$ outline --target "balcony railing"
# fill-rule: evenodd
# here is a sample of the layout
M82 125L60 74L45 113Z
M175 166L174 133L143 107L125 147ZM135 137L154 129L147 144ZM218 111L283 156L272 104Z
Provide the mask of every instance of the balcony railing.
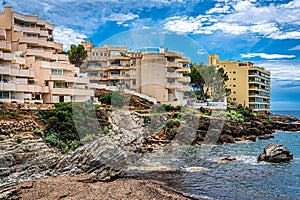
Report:
M15 60L15 55L12 53L3 53L3 60L5 60L10 61Z
M0 39L2 40L6 40L6 32L5 28L0 27Z
M188 83L192 82L191 81L191 78L188 76L183 76L182 78L178 79L179 82Z
M37 16L33 16L25 15L15 12L14 13L14 18L17 19L18 19L22 21L29 22L35 22L33 23L37 22Z
M173 67L182 68L183 66L183 64L182 63L174 62L167 62L167 66L169 67Z
M174 72L167 72L166 75L167 78L182 78L183 76L183 74Z
M5 91L15 91L16 89L16 84L14 83L8 83L0 82L0 90Z
M0 41L0 49L7 51L11 51L11 42L7 41Z

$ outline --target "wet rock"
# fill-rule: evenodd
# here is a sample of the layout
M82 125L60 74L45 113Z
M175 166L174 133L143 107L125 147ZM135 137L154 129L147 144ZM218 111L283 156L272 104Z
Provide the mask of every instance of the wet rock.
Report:
M293 155L284 145L272 144L268 144L264 149L264 153L260 154L257 159L257 161L262 161L276 163L282 162L289 161L293 159Z
M267 139L274 139L274 136L272 135L265 135L261 136L258 136L258 139L262 140Z
M218 143L226 144L227 143L234 143L235 141L233 137L234 136L228 135L221 135L219 139Z
M222 158L219 159L220 162L230 162L238 160L234 157L230 156Z

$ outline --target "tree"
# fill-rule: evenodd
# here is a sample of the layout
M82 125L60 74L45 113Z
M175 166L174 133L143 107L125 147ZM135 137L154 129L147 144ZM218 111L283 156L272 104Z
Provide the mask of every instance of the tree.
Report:
M205 66L204 63L200 63L198 64L193 64L191 67L191 71L188 75L190 76L191 80L191 84L194 89L198 91L200 91L200 99L204 99L204 88L205 82L202 76L201 72Z
M68 54L70 63L74 64L76 67L80 67L83 63L84 61L87 57L87 52L84 47L84 46L80 44L77 46L74 44L72 44L70 50L66 53Z
M193 64L191 68L191 73L188 74L191 78L191 84L193 88L200 91L200 99L202 100L206 98L210 97L214 100L218 101L223 99L226 95L230 93L230 89L226 89L225 84L225 83L228 79L228 75L225 72L223 68L219 68L215 66L207 66L202 63L198 63L200 64Z

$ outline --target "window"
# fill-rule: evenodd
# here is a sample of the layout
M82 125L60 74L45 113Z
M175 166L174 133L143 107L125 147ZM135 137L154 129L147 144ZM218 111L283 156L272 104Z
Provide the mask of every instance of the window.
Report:
M136 65L136 60L132 60L132 64L130 65Z
M101 78L103 75L103 73L101 71L100 74Z
M233 94L236 94L236 91L233 91Z
M68 88L68 83L64 82L56 82L55 84L55 88Z
M96 56L98 56L98 52L96 52Z
M63 74L63 71L61 70L52 69L52 74L55 75L59 75Z
M113 71L109 73L111 74L109 75L114 76L119 76L121 74L117 71Z
M136 80L132 80L132 85L136 85Z
M233 71L233 74L236 74L236 71Z
M233 101L236 101L236 98L233 98Z
M4 91L0 91L0 99L9 99L10 94L9 93L9 92Z
M111 64L112 66L116 66L119 65L118 61L112 61Z
M89 72L89 76L98 76L98 73L96 72Z
M236 80L236 78L233 78L233 80Z
M233 87L236 87L236 85L233 85Z

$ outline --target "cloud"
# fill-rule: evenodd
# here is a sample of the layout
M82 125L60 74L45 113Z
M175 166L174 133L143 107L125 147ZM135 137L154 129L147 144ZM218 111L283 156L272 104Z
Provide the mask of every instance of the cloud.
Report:
M107 21L115 21L119 24L121 24L125 22L126 21L132 20L136 18L140 18L139 17L137 14L129 13L125 14L119 13L114 13L110 15L107 19Z
M234 0L230 1L230 0L225 1L218 0L214 7L206 11L204 15L200 15L192 17L178 16L175 18L169 17L164 25L167 30L183 33L202 34L212 34L218 31L234 35L245 34L279 40L290 39L300 39L300 5L299 0L291 1L287 3L281 3L275 4L269 1L268 3L262 4L261 1L250 0L238 1ZM202 19L209 19L199 26L196 21ZM182 24L187 26L176 26L176 24ZM187 27L189 29L184 29L183 27Z
M55 41L64 45L64 50L66 51L70 49L71 44L79 44L87 37L85 34L76 32L72 29L61 26L59 26L54 29L54 33L53 33Z
M300 61L298 60L282 60L270 61L266 60L268 61L263 61L255 63L259 66L263 67L271 72L271 74L272 82L271 80L272 85L277 86L283 88L287 88L300 86Z
M241 54L239 55L243 58L250 58L259 57L265 59L276 59L291 58L295 58L295 55L290 55L274 54L258 53L249 53L245 54Z
M196 18L184 16L185 17L175 17L169 18L167 22L164 24L164 28L170 31L176 32L182 34L186 33L190 33L194 32L200 28L202 26L200 21Z
M294 47L290 49L288 50L290 51L295 51L300 50L300 45L298 45Z

